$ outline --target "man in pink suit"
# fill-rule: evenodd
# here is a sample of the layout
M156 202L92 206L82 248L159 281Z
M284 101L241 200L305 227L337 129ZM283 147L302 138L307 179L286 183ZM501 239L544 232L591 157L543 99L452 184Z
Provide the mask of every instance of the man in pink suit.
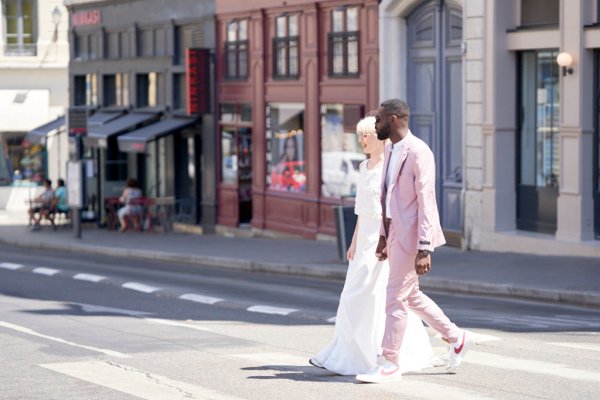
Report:
M379 140L391 139L391 144L386 146L381 198L383 214L379 243L376 251L378 259L383 260L389 257L390 272L387 290L386 323L382 346L383 356L378 366L367 374L357 376L357 380L375 383L400 380L401 376L398 365L398 354L406 327L407 312L409 308L431 327L440 333L450 344L448 369L453 370L459 365L472 342L471 334L457 327L430 298L419 290L418 276L429 272L431 267L431 253L437 247L446 243L439 219L435 193L435 165L433 153L425 142L413 135L408 127L410 111L406 103L396 98L382 102L376 117L376 129Z

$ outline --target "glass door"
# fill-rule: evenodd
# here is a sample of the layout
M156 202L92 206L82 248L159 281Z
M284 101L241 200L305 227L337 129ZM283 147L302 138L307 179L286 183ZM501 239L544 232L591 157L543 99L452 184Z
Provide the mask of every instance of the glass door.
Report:
M517 214L517 225L518 229L549 233L556 232L558 187L560 170L559 161L559 113L560 109L559 76L559 68L556 62L557 51L550 50L546 51L529 51L520 53L519 62L518 91L519 98L518 107L519 146L517 195L518 199Z

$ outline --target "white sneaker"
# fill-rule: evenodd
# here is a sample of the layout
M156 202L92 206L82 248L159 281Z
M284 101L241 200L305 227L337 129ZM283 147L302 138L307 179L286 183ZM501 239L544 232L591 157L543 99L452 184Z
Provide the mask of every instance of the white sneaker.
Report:
M462 338L458 343L450 345L449 352L449 363L447 369L449 371L455 371L462 362L467 352L473 344L472 334L464 329L463 333Z
M399 366L387 360L382 364L378 365L366 374L361 374L356 376L356 380L363 382L372 383L380 383L387 382L400 381L402 377Z

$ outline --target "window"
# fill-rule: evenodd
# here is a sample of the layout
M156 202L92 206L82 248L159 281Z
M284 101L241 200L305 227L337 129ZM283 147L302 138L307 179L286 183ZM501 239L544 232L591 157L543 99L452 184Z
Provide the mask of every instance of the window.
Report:
M124 73L122 74L118 74L104 75L103 80L103 104L105 107L114 106L127 106L129 103L128 75Z
M74 101L73 106L82 106L86 105L86 75L81 75L79 76L74 76L74 92L73 97Z
M5 0L2 2L4 6L3 13L5 17L5 55L10 56L36 56L36 2L33 0Z
M284 15L276 18L276 36L273 40L273 75L275 79L298 78L299 74L299 44L298 21L298 15Z
M360 173L359 168L360 163L365 159L365 155L359 143L355 129L350 130L349 127L358 123L360 117L350 119L350 121L344 121L344 104L322 104L321 109L321 147L322 169L321 174L322 180L321 195L330 197L355 196ZM351 113L346 112L346 116Z
M160 92L162 79L162 75L154 72L146 74L138 74L136 82L137 92L137 107L154 107L158 106L161 99L160 96Z
M252 177L251 170L251 159L252 155L251 138L251 120L252 109L250 104L220 104L220 123L221 181L222 183L238 185L240 199L248 200L250 198Z
M86 104L92 106L96 106L98 103L98 96L97 75L95 74L86 74Z
M359 26L358 15L359 11L358 7L343 7L335 9L332 13L332 31L328 36L328 68L330 77L357 77L359 74Z
M186 75L183 73L178 73L173 75L173 110L182 110L186 109L187 105L187 86Z
M522 0L521 5L521 26L559 25L559 8L560 0Z
M292 192L306 192L306 179L304 153L304 134L303 130L304 114L304 104L298 103L270 103L267 107L266 129L267 149L267 174L266 179L269 190Z
M227 79L246 79L248 76L248 51L247 28L248 24L246 20L234 20L227 25L227 40L225 43L225 59L226 73L225 75Z

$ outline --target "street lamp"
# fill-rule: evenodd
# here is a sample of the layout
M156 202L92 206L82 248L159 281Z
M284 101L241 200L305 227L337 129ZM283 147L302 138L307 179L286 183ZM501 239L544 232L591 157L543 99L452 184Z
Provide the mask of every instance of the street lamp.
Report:
M557 56L556 60L557 64L561 67L562 67L563 76L566 76L568 74L573 74L573 68L570 67L573 63L573 56L566 52L562 52Z
M62 14L62 13L58 6L55 6L55 7L52 12L52 21L54 25L54 29L53 42L56 42L58 38L58 26L60 22Z

